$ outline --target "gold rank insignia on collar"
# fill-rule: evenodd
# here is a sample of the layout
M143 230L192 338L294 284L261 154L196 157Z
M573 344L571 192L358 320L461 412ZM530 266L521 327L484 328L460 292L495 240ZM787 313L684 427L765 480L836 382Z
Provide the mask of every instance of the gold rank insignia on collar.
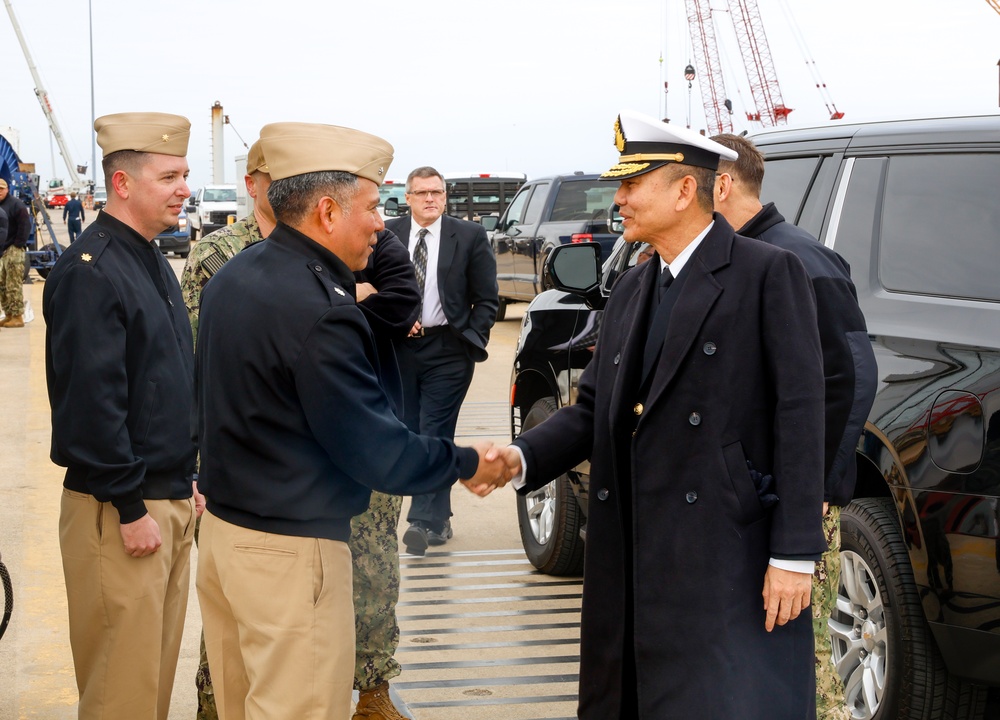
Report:
M92 256L88 253L83 253L80 257L83 262L87 262L87 263L91 262L92 258Z

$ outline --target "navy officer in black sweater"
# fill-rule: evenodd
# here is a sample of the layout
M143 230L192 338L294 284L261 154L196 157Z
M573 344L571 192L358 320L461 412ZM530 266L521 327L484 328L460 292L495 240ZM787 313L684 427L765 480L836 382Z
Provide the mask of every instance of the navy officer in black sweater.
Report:
M197 583L217 704L222 717L348 718L356 650L349 546L350 518L366 510L371 489L398 495L442 491L461 478L472 489L504 484L504 468L483 461L488 446L462 449L449 440L412 434L395 415L380 382L380 362L374 335L355 300L355 272L364 268L381 229L378 188L392 160L392 147L380 138L342 127L282 122L263 127L260 138L273 181L267 195L279 223L267 240L241 252L218 272L203 292L196 362L197 415L202 459L199 486L206 496Z

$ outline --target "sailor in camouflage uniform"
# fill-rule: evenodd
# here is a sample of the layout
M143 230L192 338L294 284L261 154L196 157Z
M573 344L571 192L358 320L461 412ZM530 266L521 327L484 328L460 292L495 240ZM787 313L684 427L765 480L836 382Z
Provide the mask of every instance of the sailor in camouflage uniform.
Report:
M402 671L394 656L400 635L395 613L400 581L397 534L402 497L373 491L367 511L353 518L349 546L352 554L356 639L356 664L354 686L360 693L355 719L405 720L389 699L388 682ZM402 388L391 340L406 337L417 316L420 298L415 275L407 250L392 232L382 231L365 270L357 273L357 298L376 339L381 366L386 371L382 381L398 416L402 414ZM249 195L254 199L254 211L246 219L202 237L192 249L180 281L193 332L197 336L201 293L209 279L242 250L264 239L277 225L266 194L271 181L258 140L248 151L246 183ZM198 720L219 720L202 636L201 659L195 680L198 690Z

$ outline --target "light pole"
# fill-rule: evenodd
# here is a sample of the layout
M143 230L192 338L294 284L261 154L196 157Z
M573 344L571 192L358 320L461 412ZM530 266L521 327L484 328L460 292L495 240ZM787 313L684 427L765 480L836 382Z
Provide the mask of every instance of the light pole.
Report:
M90 74L91 106L92 112L91 123L92 145L92 192L97 189L96 181L98 169L96 162L96 132L92 129L96 118L95 105L94 82L93 28L92 19L92 0L88 0L89 29L90 47Z

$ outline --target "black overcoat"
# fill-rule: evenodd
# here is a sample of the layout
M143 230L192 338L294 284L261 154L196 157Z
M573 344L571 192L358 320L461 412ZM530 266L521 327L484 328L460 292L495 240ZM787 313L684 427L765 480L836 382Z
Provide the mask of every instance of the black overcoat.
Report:
M796 621L767 634L761 592L769 558L817 559L826 546L821 530L823 483L823 373L813 294L801 263L790 253L735 234L718 214L714 226L688 262L662 350L646 389L640 379L651 295L655 290L659 263L651 262L625 274L610 295L593 361L581 377L578 402L516 440L526 457L528 490L590 456L592 461L583 605L579 716L587 720L608 720L619 716L624 648L634 649L640 719L695 718L702 720L797 720L814 716L813 643L808 609ZM764 507L747 465L775 479L776 506Z

